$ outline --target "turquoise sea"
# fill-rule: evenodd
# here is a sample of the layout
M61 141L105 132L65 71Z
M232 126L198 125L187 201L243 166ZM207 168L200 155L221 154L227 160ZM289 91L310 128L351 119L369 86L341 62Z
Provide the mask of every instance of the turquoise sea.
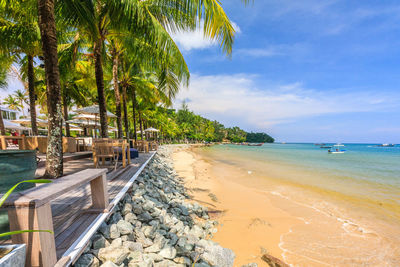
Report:
M298 185L308 186L328 192L333 192L347 196L373 201L380 206L386 204L391 209L395 209L400 212L400 145L393 147L377 147L377 144L344 144L346 152L342 154L329 154L327 150L310 143L289 143L285 144L265 144L260 147L256 147L236 145L219 145L211 147L209 152L220 154L220 160L229 160L233 163L240 164L250 160L259 164L259 172L264 164L275 164L303 173L315 174L300 178L296 176L287 176L279 178Z
M280 246L284 252L282 256L290 262L297 262L296 266L319 266L323 265L346 266L372 265L377 266L400 266L400 145L393 147L377 147L378 144L344 144L346 152L342 154L329 154L327 150L310 143L288 143L286 144L265 144L259 147L236 145L216 145L203 149L203 154L212 161L234 167L248 174L246 180L260 191L265 193L278 207L299 218L306 223L293 227L281 240ZM289 200L291 204L283 204L280 200L274 202L274 198ZM269 183L258 183L260 179ZM299 257L305 261L299 263Z

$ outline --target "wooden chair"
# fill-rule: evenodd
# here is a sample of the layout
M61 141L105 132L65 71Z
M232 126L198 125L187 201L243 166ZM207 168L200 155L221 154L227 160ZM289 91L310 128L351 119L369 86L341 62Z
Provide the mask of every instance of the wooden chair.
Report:
M102 163L102 165L105 165L105 161L106 159L110 159L112 164L113 161L114 163L114 171L117 167L118 161L118 152L115 151L112 141L106 140L95 140L97 141L93 141L93 156L94 164L95 168L97 168L99 164L99 159L101 159Z

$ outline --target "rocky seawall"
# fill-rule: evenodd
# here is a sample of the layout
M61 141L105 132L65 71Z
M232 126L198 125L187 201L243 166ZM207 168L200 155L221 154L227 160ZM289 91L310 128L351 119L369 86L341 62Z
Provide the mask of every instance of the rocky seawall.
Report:
M217 266L226 267L233 266L235 255L232 250L225 248L210 240L216 231L217 222L209 219L207 208L196 203L190 202L183 183L174 170L170 157L173 150L182 147L161 147L150 163L135 182L131 189L120 202L114 213L107 222L103 223L80 258L75 263L74 267L113 267L117 266L140 267L175 267L193 266L200 267ZM246 266L258 266L255 264L250 264Z

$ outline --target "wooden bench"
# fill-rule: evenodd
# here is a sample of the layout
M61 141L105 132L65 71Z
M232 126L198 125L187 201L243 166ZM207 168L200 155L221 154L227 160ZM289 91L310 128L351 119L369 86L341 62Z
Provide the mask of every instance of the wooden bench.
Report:
M13 194L3 205L8 211L10 230L14 231L31 229L50 230L54 232L52 212L50 202L53 200L70 191L90 183L92 204L92 208L95 212L104 213L108 212L109 204L109 200L107 188L106 169L87 169L77 173L60 178L48 184L44 184L34 188L21 192ZM17 244L25 243L27 247L26 266L37 266L52 267L56 265L57 261L55 238L53 234L46 232L40 232L38 233L25 233L12 236L12 243Z

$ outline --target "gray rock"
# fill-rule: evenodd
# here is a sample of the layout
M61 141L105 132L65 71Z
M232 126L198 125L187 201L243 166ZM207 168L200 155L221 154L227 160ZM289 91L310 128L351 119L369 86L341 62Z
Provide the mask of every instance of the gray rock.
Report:
M198 238L204 238L205 236L204 237L204 233L203 229L196 225L194 225L190 231L189 233L192 235L196 236Z
M142 221L143 222L149 222L154 219L153 218L150 214L148 214L150 213L146 211L144 212L143 212L137 216L138 220Z
M153 253L148 253L150 254L145 254L147 255L143 256L151 259L155 262L159 262L165 259L161 256L161 255Z
M208 241L203 239L199 241L196 245L196 250L203 251L200 256L201 259L210 265L215 266L227 266L225 267L233 266L234 258L235 260L235 255L233 251L229 249L221 247L221 246L211 241Z
M110 237L110 226L104 222L103 222L100 227L99 230L100 234L101 232L103 236L107 239L111 238Z
M128 259L130 263L133 262L131 263L142 262L143 260L143 253L139 251L134 251L132 252L128 255Z
M204 262L199 262L201 263L196 263L195 262L194 267L210 267L210 265Z
M176 257L178 258L174 258L173 261L178 264L181 264L186 266L190 266L192 262L191 261L189 258L185 257Z
M125 216L126 214L131 213L132 209L132 205L129 203L125 203L125 204L123 208L121 213Z
M169 239L168 244L172 246L175 246L178 240L178 236L176 234L172 233L168 233L167 236Z
M127 258L130 253L129 249L121 247L122 248L115 248L110 246L110 247L100 249L98 255L99 259L103 262L110 261L118 265L122 264L125 259Z
M150 259L146 259L140 262L129 262L128 267L153 267L153 263L155 263Z
M122 238L118 238L114 239L111 243L110 246L114 248L118 248L122 246Z
M258 264L256 263L250 263L248 264L240 266L242 267L258 267Z
M137 219L136 215L130 212L128 213L124 216L124 220L132 224L135 224Z
M98 249L102 248L106 246L106 241L107 241L104 237L104 236L100 234L97 234L93 236L91 240L92 240L92 245L93 249Z
M119 267L119 266L110 261L107 261L103 263L100 267Z
M129 241L125 241L124 243L123 241L123 247L125 247L127 248L131 251L138 251L143 252L143 245L141 243Z
M176 256L177 252L175 248L170 246L166 246L159 252L159 256L160 254L163 258L170 259L174 259Z
M116 224L112 224L109 229L110 233L110 237L111 239L115 239L119 237L120 237L120 233Z
M154 244L144 249L144 252L149 253L156 253L160 251L161 249L159 244Z
M99 261L94 255L90 254L83 254L83 255L79 257L79 258L76 262L74 266L77 267L98 267L99 265Z
M117 227L120 233L120 234L125 235L132 233L134 228L133 227L129 222L122 220L121 220L117 223Z

